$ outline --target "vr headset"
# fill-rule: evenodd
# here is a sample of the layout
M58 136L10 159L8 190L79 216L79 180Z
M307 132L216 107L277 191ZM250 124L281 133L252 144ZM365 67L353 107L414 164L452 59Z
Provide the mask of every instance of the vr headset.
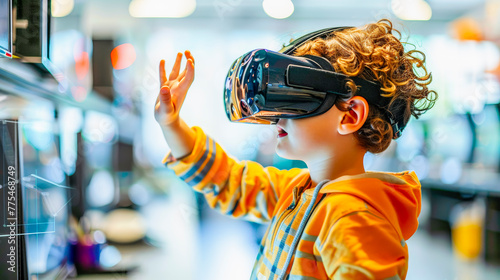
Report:
M350 88L345 84L351 79L358 87L357 95L364 97L371 106L376 106L382 109L393 129L393 139L399 138L406 124L404 120L404 106L396 102L389 107L390 98L383 98L380 84L357 77L351 77L335 72L332 65L326 58L310 55L300 56L292 56L295 50L307 42L319 38L326 38L334 35L333 32L343 30L352 27L338 27L324 29L305 35L293 41L278 52L262 49L253 50L239 57L231 66L225 82L224 95L225 108L228 119L233 122L241 122L263 124L276 124L281 118L290 119L296 119L310 117L322 114L329 110L335 103L337 97L346 98L351 97Z

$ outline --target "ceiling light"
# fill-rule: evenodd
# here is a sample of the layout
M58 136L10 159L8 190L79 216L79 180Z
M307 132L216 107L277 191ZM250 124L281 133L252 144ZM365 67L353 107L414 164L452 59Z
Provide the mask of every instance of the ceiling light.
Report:
M291 0L264 0L262 4L263 8L267 15L268 15L273 18L279 19L283 19L288 17L292 15L294 11L294 6Z
M129 6L129 12L132 17L143 18L179 18L186 17L192 14L196 7L196 0L132 0Z
M418 21L416 20L423 21L430 20L431 16L432 16L432 12L431 8L428 3L423 0L392 0L391 6L394 13L397 17L403 20L413 20Z
M52 0L51 3L51 16L56 17L64 17L70 14L72 11L74 7L74 0Z

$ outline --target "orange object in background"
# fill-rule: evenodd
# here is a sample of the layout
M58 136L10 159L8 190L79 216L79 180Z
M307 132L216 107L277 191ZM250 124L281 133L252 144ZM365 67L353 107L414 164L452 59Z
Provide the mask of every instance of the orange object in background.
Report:
M133 45L129 43L125 43L118 46L113 49L111 53L111 59L112 65L114 69L119 70L124 69L130 66L135 62L136 58L136 54L135 49Z
M86 52L82 52L74 55L75 63L75 70L77 78L81 81L82 80L86 77L89 72L90 62L89 58L89 54Z
M454 37L459 40L469 40L480 41L484 39L483 32L479 23L475 19L467 17L463 17L465 18L460 18L456 20L451 23L451 30Z
M451 229L452 244L454 251L459 258L466 260L474 260L478 258L482 252L483 246L483 231L485 207L479 200L471 203L456 205L452 211L452 231Z
M464 225L457 226L452 229L452 238L453 246L458 254L462 257L466 259L473 259L477 258L480 254L482 249L482 226L477 224L472 221L464 222Z

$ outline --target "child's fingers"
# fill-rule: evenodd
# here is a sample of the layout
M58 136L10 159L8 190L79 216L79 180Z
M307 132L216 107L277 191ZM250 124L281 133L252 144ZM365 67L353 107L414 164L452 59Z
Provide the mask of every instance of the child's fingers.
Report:
M159 97L161 105L163 105L166 110L167 113L169 113L173 112L173 108L172 99L170 91L170 89L168 86L164 86L160 89L160 93Z
M192 60L190 59L188 59L186 67L186 73L184 77L182 79L179 84L179 88L180 92L187 93L188 90L192 83L194 79L194 64Z
M169 80L171 80L176 79L179 75L180 68L182 57L182 53L179 52L176 57L176 59L173 67L171 72L169 76Z
M184 84L187 82L189 86L194 79L194 62L190 59L187 60L186 67L184 76L179 83Z
M185 55L187 59L191 59L193 61L193 65L195 61L194 58L189 50L186 50L185 53Z
M194 66L194 58L191 54L189 50L185 51L186 58L189 60L190 58L192 61ZM184 78L184 77L186 73L187 69L186 67L183 72L179 75L178 79L180 80ZM186 66L187 67L187 63Z
M189 63L187 61L186 66L183 72L179 75L178 80L180 80L184 79L185 76L187 72L188 66ZM190 59L188 59L188 61L191 60L192 62L193 68L194 66L194 61L193 61Z
M166 81L165 64L165 60L161 60L159 64L159 72L160 86L162 86Z
M184 79L185 76L187 71L187 64L186 67L180 75L179 73L178 80L180 80Z

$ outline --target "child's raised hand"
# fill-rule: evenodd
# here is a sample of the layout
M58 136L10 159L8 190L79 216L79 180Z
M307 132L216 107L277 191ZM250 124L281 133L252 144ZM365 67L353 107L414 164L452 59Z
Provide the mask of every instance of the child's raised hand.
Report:
M155 105L155 120L163 127L167 127L179 121L179 113L189 88L194 80L194 59L190 52L191 51L185 51L185 55L188 60L187 60L185 68L183 72L179 74L182 57L182 53L178 53L173 67L168 79L166 78L165 63L164 59L160 61L160 92Z

